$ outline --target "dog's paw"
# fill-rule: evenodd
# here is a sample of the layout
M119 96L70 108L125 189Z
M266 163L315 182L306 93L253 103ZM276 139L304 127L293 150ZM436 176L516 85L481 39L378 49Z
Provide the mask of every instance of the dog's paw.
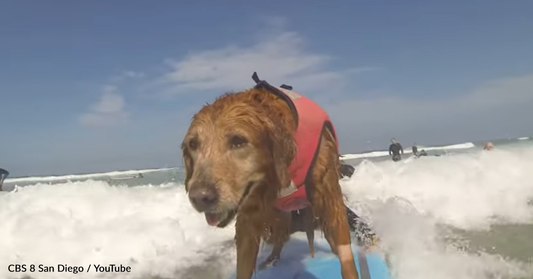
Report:
M263 270L270 267L275 266L279 260L279 258L277 257L268 257L264 262L260 264L258 268L259 270Z

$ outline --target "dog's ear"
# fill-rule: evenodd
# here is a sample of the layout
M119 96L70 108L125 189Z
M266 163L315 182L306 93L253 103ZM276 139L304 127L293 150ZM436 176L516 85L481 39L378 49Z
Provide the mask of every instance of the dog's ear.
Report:
M188 183L193 173L193 160L191 156L187 147L182 143L181 147L182 151L182 157L185 168L185 176L184 183L186 192L188 192Z
M272 123L269 130L272 130L267 133L269 150L271 155L271 163L274 165L270 168L274 170L277 179L278 187L285 187L289 185L291 180L289 171L289 167L295 156L297 148L292 133L286 130L283 125L276 125L276 123Z

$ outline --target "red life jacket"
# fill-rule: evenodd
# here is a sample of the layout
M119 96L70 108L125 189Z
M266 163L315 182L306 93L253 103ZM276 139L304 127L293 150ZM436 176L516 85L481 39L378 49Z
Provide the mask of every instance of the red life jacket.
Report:
M256 72L254 72L252 78L256 83L255 88L265 89L285 101L289 107L297 124L297 128L293 136L297 146L297 152L289 168L289 172L291 177L291 184L286 188L279 191L275 206L279 209L288 212L303 209L309 205L308 193L309 185L312 179L312 172L318 152L321 137L324 129L329 129L335 139L336 146L338 151L338 143L335 131L331 121L326 112L317 104L311 100L293 91L291 86L283 85L279 87L275 87L269 84L265 80L260 80Z
M312 172L318 152L323 130L328 127L333 134L338 150L338 143L334 128L327 113L317 104L311 100L293 91L282 88L276 88L290 98L284 98L287 102L291 101L294 106L289 105L295 112L298 120L297 128L293 136L297 146L297 152L289 168L289 172L291 176L291 182L290 186L281 190L276 201L276 207L285 212L303 209L309 205L308 193L306 184L310 183Z

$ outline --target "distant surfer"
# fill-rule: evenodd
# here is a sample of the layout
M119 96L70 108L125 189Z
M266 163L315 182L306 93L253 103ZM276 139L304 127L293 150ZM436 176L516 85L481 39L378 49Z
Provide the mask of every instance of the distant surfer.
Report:
M2 191L3 184L4 180L8 177L9 173L7 170L0 168L0 191Z
M412 148L413 157L414 155L416 159L417 158L424 156L427 156L427 154L425 150L423 149L419 152L415 142Z
M403 148L400 143L397 142L395 138L392 138L391 141L392 143L389 148L389 155L392 155L392 160L396 162L397 161L401 160L401 158L400 151L403 156L404 153Z
M418 158L422 156L427 156L427 154L425 150L422 150L418 153L417 153L416 157Z
M493 150L493 148L494 148L492 143L491 142L487 142L484 147L483 150L488 150L486 151Z
M138 178L143 178L143 177L142 173L139 173L137 177Z

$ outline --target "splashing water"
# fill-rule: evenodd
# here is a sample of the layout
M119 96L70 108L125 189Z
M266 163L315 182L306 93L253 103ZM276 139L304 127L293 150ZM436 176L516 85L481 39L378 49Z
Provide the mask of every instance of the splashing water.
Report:
M121 264L131 266L131 273L106 273L85 272L76 274L76 278L205 278L226 278L235 268L235 251L232 241L234 233L232 225L225 229L210 228L201 215L192 209L181 185L176 183L137 187L111 186L105 181L88 180L55 184L37 184L0 194L0 278L20 278L26 275L35 278L73 278L72 273L11 273L6 269L9 264L31 264L83 266L86 270L89 264ZM533 194L533 149L528 147L515 150L499 150L406 160L395 163L389 161L376 163L365 161L358 166L352 178L341 181L350 205L371 222L381 239L380 247L387 256L395 279L455 279L530 278L533 273L530 262L494 252L490 253L468 249L468 240L456 230L488 232L492 225L504 226L511 223L528 228L533 224L533 210L528 203ZM293 252L286 247L281 259L289 261ZM296 234L294 238L304 238L303 234Z

